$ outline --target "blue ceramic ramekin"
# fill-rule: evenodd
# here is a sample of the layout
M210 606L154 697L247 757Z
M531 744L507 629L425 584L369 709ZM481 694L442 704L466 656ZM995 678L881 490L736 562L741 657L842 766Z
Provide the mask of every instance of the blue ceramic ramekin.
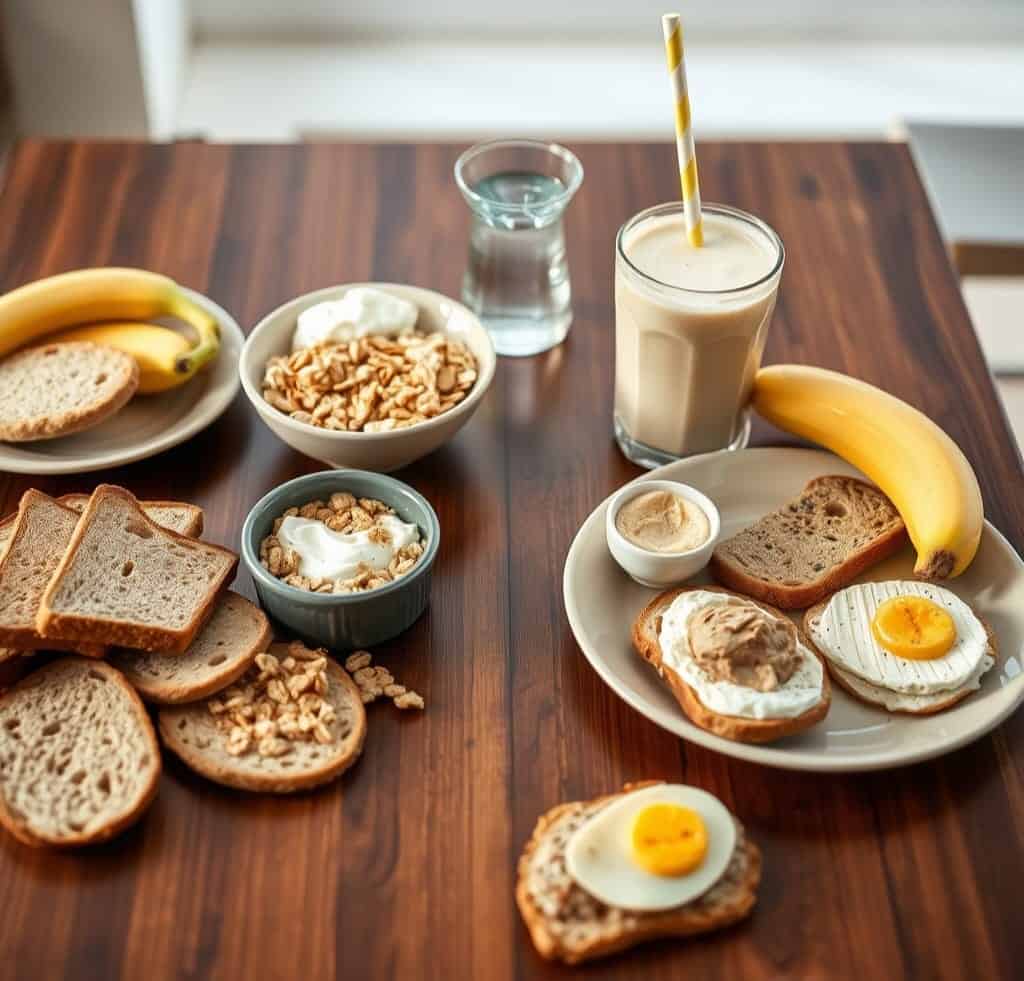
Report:
M432 568L440 542L440 526L435 512L425 498L403 482L384 475L356 470L332 470L300 476L270 491L252 508L242 528L241 557L252 577L264 612L305 641L338 652L377 645L402 633L424 612L429 600ZM332 493L346 491L360 497L377 499L392 507L403 521L417 524L426 547L423 555L410 572L396 581L369 591L349 594L317 594L293 587L271 575L259 562L260 543L272 530L274 520L290 507L298 507L317 499L327 500Z

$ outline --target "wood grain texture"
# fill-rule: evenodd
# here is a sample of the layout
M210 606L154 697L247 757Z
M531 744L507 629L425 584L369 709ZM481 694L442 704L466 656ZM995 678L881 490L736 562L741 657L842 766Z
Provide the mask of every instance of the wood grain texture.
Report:
M513 907L514 861L538 814L561 800L593 797L637 778L684 780L709 788L738 812L765 853L765 879L753 919L721 934L687 943L660 943L586 969L599 978L1010 978L1024 961L1019 888L1024 877L1024 718L1019 714L986 739L941 760L878 775L828 776L767 771L681 742L632 711L606 688L576 649L562 610L560 573L569 542L589 510L636 472L611 443L613 240L623 219L678 192L674 149L666 146L582 145L586 180L567 217L576 320L566 345L534 359L501 361L493 387L471 424L449 446L399 474L433 502L444 530L431 607L409 633L378 651L380 661L428 699L423 716L400 715L387 704L372 705L364 757L336 786L288 800L255 798L209 785L169 759L158 800L143 822L119 840L89 852L54 855L0 840L0 934L6 973L26 977L373 978L502 979L564 977L536 956ZM118 263L152 267L212 296L248 328L273 307L308 289L346 281L399 280L458 295L468 219L450 176L458 146L244 146L24 143L13 153L0 206L0 288L79 266ZM798 360L844 370L887 388L926 411L960 443L978 471L989 516L1020 551L1024 546L1024 482L1020 463L909 154L896 144L727 144L700 147L703 195L754 211L776 227L787 246L786 269L765 360ZM28 485L54 494L88 490L101 479L122 483L142 497L182 497L205 507L208 540L234 546L246 511L272 485L319 467L287 449L260 423L241 395L218 423L188 443L151 460L104 473L64 479L0 478L0 502L8 512ZM780 435L760 427L755 442L779 442ZM254 595L244 573L235 588Z

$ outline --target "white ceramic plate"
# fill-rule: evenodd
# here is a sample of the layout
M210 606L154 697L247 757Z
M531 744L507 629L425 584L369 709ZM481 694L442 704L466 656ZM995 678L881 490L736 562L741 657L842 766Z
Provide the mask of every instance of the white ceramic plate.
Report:
M185 290L192 300L217 317L221 327L221 350L214 363L183 386L164 393L133 398L122 410L100 425L83 432L55 439L20 444L0 443L0 471L37 475L73 474L114 467L147 458L181 443L209 425L227 409L239 388L237 365L244 338L239 325L225 310L211 300L191 290Z
M691 724L657 674L633 651L629 633L635 617L657 592L636 584L616 565L607 548L605 536L605 501L585 520L568 553L564 573L564 598L570 625L583 652L603 680L627 703L657 724L687 740L737 758L776 767L827 772L862 771L899 766L945 754L985 734L1012 713L1024 699L1024 563L1004 537L987 522L977 556L965 574L945 585L970 603L993 627L999 646L998 664L985 675L981 689L950 710L933 716L893 715L860 703L834 685L830 714L811 730L763 747L725 740ZM795 496L812 477L833 473L858 474L853 468L829 453L802 449L762 448L697 457L666 466L638 479L674 479L694 486L715 501L721 513L724 539ZM913 551L909 548L868 571L859 581L912 578ZM712 582L706 570L690 582Z

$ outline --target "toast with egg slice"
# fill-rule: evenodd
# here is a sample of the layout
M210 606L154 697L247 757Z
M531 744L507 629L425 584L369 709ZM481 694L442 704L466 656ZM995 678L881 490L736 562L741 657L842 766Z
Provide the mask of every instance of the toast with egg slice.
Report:
M693 936L726 927L748 916L755 905L761 873L761 854L759 848L747 838L741 824L736 820L736 843L724 874L705 892L686 904L663 911L631 911L599 902L572 879L566 868L566 849L574 831L608 805L636 790L659 785L663 781L646 781L625 785L622 791L588 801L560 804L540 817L519 861L515 899L534 946L542 957L572 965L619 952L644 942L662 938Z
M731 596L754 605L773 617L788 619L783 612L767 604L724 588L709 586L689 586L664 592L647 605L635 621L632 632L633 645L638 654L656 669L659 675L669 686L689 720L701 728L727 739L750 743L768 743L805 730L825 718L831 703L831 690L828 671L822 670L820 699L800 715L784 718L752 718L723 714L712 709L702 702L696 691L664 660L659 637L663 616L678 596L688 592L703 591ZM798 642L824 665L824 660L798 629Z
M901 585L917 595L940 595L950 592L931 584L913 582L905 584L864 584L838 591L806 611L803 620L804 633L815 651L821 655L832 678L839 687L858 700L890 712L913 715L932 715L953 707L980 687L981 677L998 661L998 647L995 635L990 625L962 600L961 620L967 619L974 628L975 665L967 678L955 686L937 691L906 693L880 683L882 676L869 679L840 664L835 647L841 642L824 634L823 617L833 599L849 590L871 586Z

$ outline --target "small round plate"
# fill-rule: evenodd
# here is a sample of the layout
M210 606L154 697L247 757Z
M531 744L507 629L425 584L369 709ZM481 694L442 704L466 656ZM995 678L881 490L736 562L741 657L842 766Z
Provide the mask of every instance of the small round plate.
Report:
M827 772L851 772L889 768L940 756L982 736L1008 717L1024 699L1024 563L1006 539L986 522L978 554L966 573L944 585L965 599L992 626L999 646L998 663L984 677L981 689L951 709L932 716L894 715L861 703L833 685L833 701L827 718L810 730L769 745L750 745L723 739L691 724L657 674L631 649L630 632L635 617L657 593L633 582L613 561L605 541L605 500L585 521L572 544L565 563L563 590L568 619L578 644L598 674L623 700L655 723L685 739L736 758L782 768ZM668 465L638 479L671 479L693 485L711 498L719 507L725 539L798 494L810 478L826 474L860 474L842 460L826 452L785 448L761 448L701 456ZM858 582L912 578L913 551L909 548L867 571ZM706 570L690 582L712 582Z
M96 427L60 438L29 443L0 443L0 471L37 475L75 474L113 467L147 458L179 444L211 424L228 408L239 388L237 366L244 336L237 322L215 302L191 290L185 290L191 299L216 317L221 327L221 350L212 365L185 384L167 392L133 398L120 412Z

